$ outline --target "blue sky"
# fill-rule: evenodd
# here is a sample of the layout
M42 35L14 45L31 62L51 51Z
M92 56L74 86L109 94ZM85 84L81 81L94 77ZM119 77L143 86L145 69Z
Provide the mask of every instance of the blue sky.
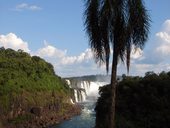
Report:
M28 52L32 55L37 55L45 59L53 64L56 72L56 74L60 75L64 77L69 76L74 76L94 74L106 74L104 65L100 67L94 63L93 56L90 49L88 45L88 40L84 30L83 19L84 4L84 0L16 0L0 0L0 47L3 46L7 48L22 49ZM145 0L145 4L150 14L152 20L149 39L146 44L144 50L137 49L139 50L132 55L131 62L130 75L143 75L147 71L154 71L158 73L163 70L168 71L170 70L170 11L169 4L170 6L170 0ZM118 74L126 73L125 65L119 64L118 67Z

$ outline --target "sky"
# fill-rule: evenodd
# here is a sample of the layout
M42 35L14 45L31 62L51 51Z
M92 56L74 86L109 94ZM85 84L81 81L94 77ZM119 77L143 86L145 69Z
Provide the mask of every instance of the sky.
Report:
M90 49L87 35L85 31L84 22L84 15L83 15L85 7L84 4L84 0L0 0L0 47L11 48L16 50L21 49L27 52L31 55L35 55L39 56L43 58L47 61L53 64L56 74L62 77L78 76L96 74L106 74L105 65L100 66L95 63L91 49ZM143 50L139 49L136 52L132 51L130 71L129 75L139 75L143 76L147 71L153 71L157 73L164 71L170 71L170 10L169 6L170 4L170 0L144 0L145 4L152 20L150 30L149 38ZM118 66L118 75L126 74L126 66L120 62Z

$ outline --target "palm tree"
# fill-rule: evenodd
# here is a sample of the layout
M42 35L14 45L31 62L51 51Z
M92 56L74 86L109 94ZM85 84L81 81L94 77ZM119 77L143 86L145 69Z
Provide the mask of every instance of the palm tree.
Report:
M150 18L142 0L86 0L85 19L85 23L86 31L88 35L91 48L94 54L96 62L100 64L105 63L106 65L106 70L108 74L109 68L109 61L111 53L112 55L112 60L111 83L111 98L110 115L108 115L109 123L109 128L114 128L115 122L115 107L116 85L117 65L119 61L126 62L127 70L129 73L130 58L132 47L136 48L140 48L142 49L148 37L150 22ZM113 54L111 51L112 48Z

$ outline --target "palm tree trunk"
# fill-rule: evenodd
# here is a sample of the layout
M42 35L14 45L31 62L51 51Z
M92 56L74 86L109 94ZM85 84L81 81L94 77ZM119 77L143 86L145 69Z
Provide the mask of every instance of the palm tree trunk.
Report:
M118 58L116 52L114 52L113 55L112 69L111 80L111 100L110 113L109 118L110 116L109 120L110 118L109 123L109 128L115 128L115 109L116 99L115 101L116 97L116 84L117 70L117 64Z

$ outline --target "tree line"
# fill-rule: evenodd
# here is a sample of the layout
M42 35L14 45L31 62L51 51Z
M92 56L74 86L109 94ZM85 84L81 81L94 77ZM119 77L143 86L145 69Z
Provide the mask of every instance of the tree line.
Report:
M170 126L170 92L170 72L166 72L164 71L159 74L157 74L153 72L147 72L144 77L138 77L140 76L133 77L122 75L123 80L119 82L117 86L116 107L116 128L169 128ZM107 116L109 112L108 109L111 101L110 98L111 93L110 91L110 87L111 86L107 85L105 86L100 88L100 96L97 102L96 109L95 107L96 113L96 128L105 128L109 127L108 120L108 116Z
M32 106L38 106L36 105L43 106L49 104L52 100L53 94L57 98L63 100L68 99L72 94L72 89L71 91L65 81L60 77L55 74L54 69L52 65L41 58L37 56L31 56L27 53L22 50L14 51L16 50L10 49L11 48L6 49L2 46L0 49L0 113L1 115L9 113L12 110L11 105L14 106L17 102L16 103L17 100L20 105L25 107ZM43 94L44 98L40 98L39 94ZM50 95L48 97L48 94L52 94Z

